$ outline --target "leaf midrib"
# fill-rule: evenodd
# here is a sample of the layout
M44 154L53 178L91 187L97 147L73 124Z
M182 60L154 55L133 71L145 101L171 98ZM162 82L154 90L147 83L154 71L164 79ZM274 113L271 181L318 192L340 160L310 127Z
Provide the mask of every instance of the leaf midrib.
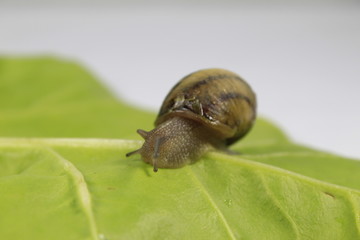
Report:
M295 178L300 179L303 181L319 186L327 187L331 187L345 191L347 191L351 192L360 196L360 192L359 190L340 185L335 184L333 183L327 182L314 178L297 173L289 170L264 163L259 162L249 159L247 159L243 157L235 157L216 152L213 152L209 154L220 155L222 156L217 159L220 160L225 161L229 161L235 164L244 165L246 165L250 167L257 168L266 169L266 171L270 171L287 176Z
M16 138L0 137L0 146L37 146L60 147L87 147L91 148L95 147L106 148L114 148L112 147L130 149L140 147L142 141L136 140L110 139L88 138ZM223 161L232 162L233 164L246 165L253 168L257 168L266 169L266 171L270 171L287 176L296 178L306 182L320 186L326 186L331 187L345 191L349 191L355 194L360 194L359 190L327 182L314 178L310 177L288 170L282 168L248 159L243 156L233 156L218 152L212 152L207 154L210 156L220 156L216 159ZM252 157L256 155L251 155Z

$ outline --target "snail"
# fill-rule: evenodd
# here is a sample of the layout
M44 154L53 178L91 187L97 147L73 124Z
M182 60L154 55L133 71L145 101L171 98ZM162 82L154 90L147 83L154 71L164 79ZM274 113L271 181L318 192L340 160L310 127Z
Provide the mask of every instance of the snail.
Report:
M249 85L240 77L236 74L227 70L221 69L203 69L190 74L181 79L170 91L163 102L155 122L155 128L149 132L139 129L136 132L146 140L141 148L126 154L127 157L134 154L139 153L143 161L153 165L153 171L157 172L158 168L178 168L194 162L207 152L211 150L220 150L229 152L227 147L246 135L254 124L256 116L256 96Z

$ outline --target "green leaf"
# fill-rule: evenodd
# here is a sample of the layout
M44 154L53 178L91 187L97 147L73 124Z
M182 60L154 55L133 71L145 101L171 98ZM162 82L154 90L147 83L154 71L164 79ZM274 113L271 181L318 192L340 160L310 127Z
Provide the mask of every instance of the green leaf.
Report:
M141 142L135 132L137 128L151 129L155 114L135 109L120 102L83 69L74 63L50 58L2 58L0 62L0 144L0 239L213 239L360 239L360 162L317 151L291 143L279 129L264 119L259 119L253 131L243 140L234 145L233 149L242 154L230 156L220 153L209 153L194 164L178 169L160 169L157 174L137 156L125 159L125 153L140 147Z
M0 136L23 137L79 137L122 138L127 139L137 137L135 131L138 127L151 128L154 120L153 114L135 109L120 102L102 86L83 68L74 63L51 58L0 58Z

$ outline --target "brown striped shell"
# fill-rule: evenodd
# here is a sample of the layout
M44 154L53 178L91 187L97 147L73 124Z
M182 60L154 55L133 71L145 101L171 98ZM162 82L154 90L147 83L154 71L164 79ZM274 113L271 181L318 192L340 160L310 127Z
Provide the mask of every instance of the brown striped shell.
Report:
M193 73L183 78L173 87L166 97L163 103L155 123L155 129L148 132L139 129L137 132L145 139L143 146L139 149L129 153L126 156L139 153L144 161L153 165L155 173L158 168L178 168L195 161L207 151L215 149L226 150L226 146L230 145L245 135L251 129L256 117L256 97L250 86L241 78L234 73L223 69L205 69Z
M256 116L256 97L250 86L240 77L236 74L227 70L221 69L205 69L193 73L185 77L174 86L164 100L154 126L157 126L173 116L180 116L198 121L212 129L218 132L220 138L224 140L226 145L230 145L242 137L249 131L255 120Z

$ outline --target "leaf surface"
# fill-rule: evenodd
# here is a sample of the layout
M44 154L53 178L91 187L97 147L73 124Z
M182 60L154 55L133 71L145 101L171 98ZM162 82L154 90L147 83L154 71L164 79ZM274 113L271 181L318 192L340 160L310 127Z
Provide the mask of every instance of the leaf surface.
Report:
M41 57L37 58L0 58L0 239L228 239L360 239L360 162L318 151L294 144L274 125L263 119L259 119L250 134L243 140L235 144L232 149L241 153L231 156L215 152L209 153L196 163L179 169L161 169L156 173L136 156L126 159L124 154L141 146L141 140L134 131L138 128L151 130L155 115L123 104L81 67L74 63L53 58Z

